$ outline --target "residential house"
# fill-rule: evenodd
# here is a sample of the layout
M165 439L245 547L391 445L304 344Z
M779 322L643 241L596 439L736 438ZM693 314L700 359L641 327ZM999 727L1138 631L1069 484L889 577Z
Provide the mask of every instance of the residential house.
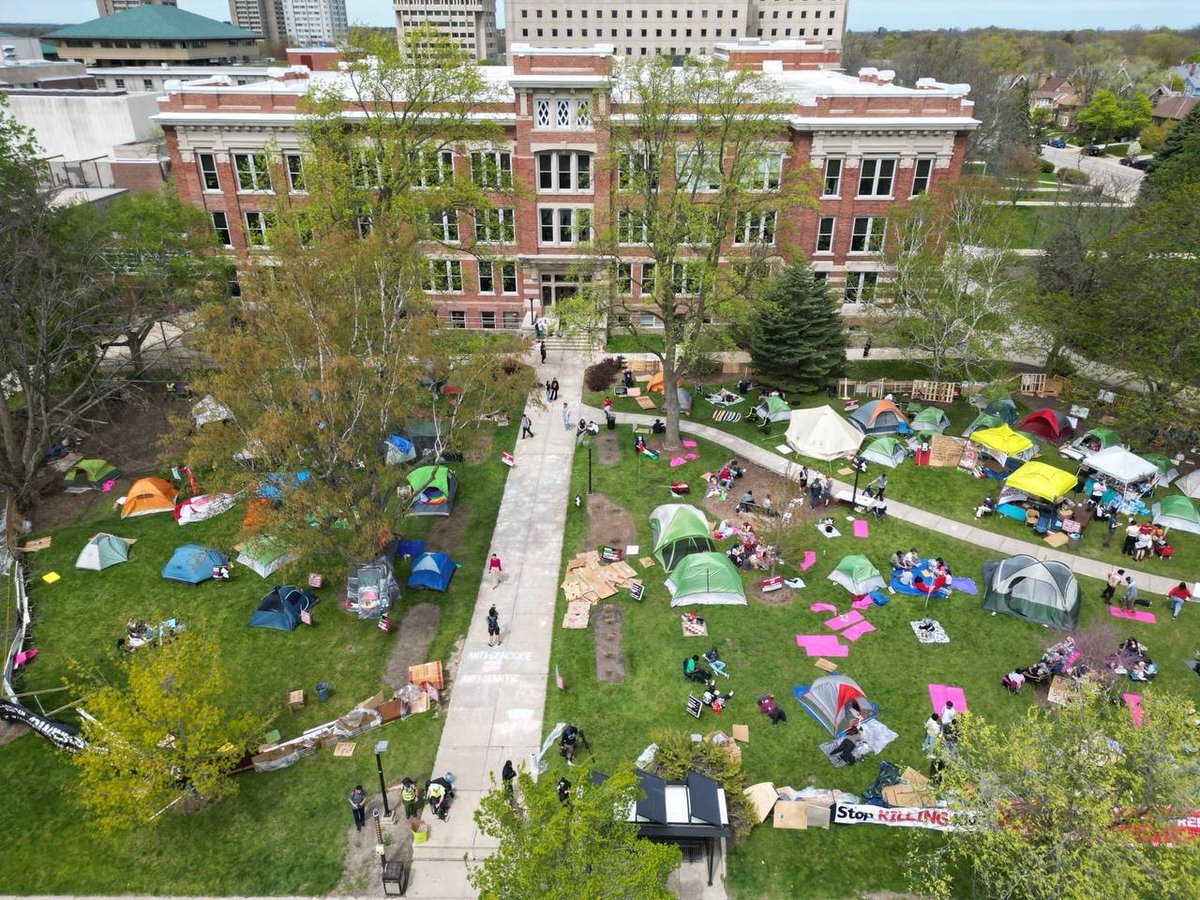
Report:
M1191 112L1200 102L1200 96L1171 97L1160 99L1153 109L1152 120L1154 125L1176 124Z
M1182 95L1186 97L1200 96L1200 63L1186 63L1168 69L1168 76L1178 76L1183 82Z
M1054 112L1056 124L1062 128L1074 128L1076 114L1082 105L1080 97L1067 77L1051 75L1031 94L1032 109L1050 109Z

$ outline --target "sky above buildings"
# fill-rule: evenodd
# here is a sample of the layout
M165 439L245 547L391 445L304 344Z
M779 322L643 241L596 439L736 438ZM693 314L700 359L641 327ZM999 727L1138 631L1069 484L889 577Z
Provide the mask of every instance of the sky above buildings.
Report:
M937 0L850 0L849 27L853 30L895 29L998 26L1037 29L1122 28L1167 26L1181 28L1200 24L1200 16L1194 5L1178 0L1025 0L974 0L970 3ZM0 21L65 23L84 21L96 17L95 0L45 0L39 3L25 3L18 0L0 0ZM393 26L392 0L345 0L351 23ZM220 20L229 20L228 0L178 0L181 8Z

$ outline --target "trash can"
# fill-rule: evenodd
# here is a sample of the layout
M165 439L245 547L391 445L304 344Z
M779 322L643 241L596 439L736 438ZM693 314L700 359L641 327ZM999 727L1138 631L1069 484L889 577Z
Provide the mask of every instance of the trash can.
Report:
M614 414L611 411L606 413L606 422L608 430L615 430L617 425L617 421Z
M329 683L322 681L318 681L315 687L315 691L318 701L323 702L327 701L329 698L331 693Z

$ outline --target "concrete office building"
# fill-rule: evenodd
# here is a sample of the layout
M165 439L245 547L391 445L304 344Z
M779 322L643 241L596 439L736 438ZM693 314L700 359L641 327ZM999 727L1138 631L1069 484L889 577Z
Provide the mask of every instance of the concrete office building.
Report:
M495 0L393 0L398 40L402 46L406 45L408 32L420 27L428 27L435 30L466 54L479 61L498 58L501 52L498 39Z
M284 7L285 0L229 0L230 20L233 25L261 35L268 45L286 43L288 39L286 29Z
M312 47L337 43L345 39L348 28L348 19L344 0L283 0L284 26L288 40L296 46Z
M609 137L602 121L628 101L615 90L612 75L625 57L614 58L611 44L585 49L534 48L518 44L511 48L512 66L482 66L479 73L499 93L499 100L478 114L503 130L489 147L461 146L441 150L440 166L477 180L490 191L492 209L453 211L442 224L446 240L430 247L430 274L425 288L448 326L483 330L527 327L578 289L578 269L594 227L606 227L622 210L618 175L609 163ZM895 85L890 72L866 68L852 75L828 68L831 52L821 46L795 41L714 48L728 66L765 72L792 106L763 165L763 191L783 190L797 182L816 185L815 200L760 219L750 233L735 232L722 253L725 266L763 250L776 267L800 253L842 298L847 316L861 315L874 298L880 265L878 253L888 212L912 197L948 184L960 174L968 136L977 125L966 86L921 79L913 88ZM189 82L171 85L154 120L162 127L180 197L207 211L227 251L243 260L268 253L265 224L280 196L299 206L306 202L300 102L314 83L345 89L349 114L352 95L343 72L294 66L259 84ZM632 304L654 276L649 250L634 231L620 244L621 262ZM654 317L646 311L642 324L653 328ZM488 247L485 254L472 253L476 242Z
M95 0L99 16L107 16L143 5L162 5L177 6L177 0Z
M750 38L772 41L801 39L841 50L848 0L697 0L693 3L682 3L677 0L589 0L563 5L552 0L506 0L505 34L510 45L525 43L535 47L587 47L601 41L614 44L618 56L686 55L710 56L718 45Z

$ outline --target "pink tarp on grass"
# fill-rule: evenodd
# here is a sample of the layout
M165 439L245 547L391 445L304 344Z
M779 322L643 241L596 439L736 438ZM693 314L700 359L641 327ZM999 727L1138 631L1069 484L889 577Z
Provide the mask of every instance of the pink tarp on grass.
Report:
M855 537L860 538L869 538L869 525L867 521L862 519L858 519L853 522L852 530Z
M873 600L868 596L854 600L851 604L852 608L859 610L863 610L872 606Z
M874 626L869 622L865 620L848 628L841 632L841 637L848 641L854 641L863 635L876 630Z
M836 635L796 635L797 645L809 656L842 657L849 656L849 647L841 643Z
M1142 726L1141 696L1136 694L1128 693L1123 693L1122 698L1128 707L1133 725L1138 729Z
M810 607L810 611L815 612L831 612L835 613L838 611L836 605L825 603L813 603Z
M685 439L681 441L681 445L685 448L693 449L697 447L697 442L693 440Z
M857 610L852 610L844 614L832 618L823 623L824 625L832 630L839 630L847 626L856 624L863 621L863 616Z
M805 551L803 559L800 567L803 572L815 565L817 560L816 552L810 550L809 551Z
M1109 609L1111 615L1115 617L1139 622L1152 624L1156 623L1156 617L1153 613L1138 611L1131 612L1123 610L1118 607L1110 606Z
M953 702L956 712L966 712L968 708L963 689L959 687L939 684L929 684L928 689L934 712L940 714L948 701Z

